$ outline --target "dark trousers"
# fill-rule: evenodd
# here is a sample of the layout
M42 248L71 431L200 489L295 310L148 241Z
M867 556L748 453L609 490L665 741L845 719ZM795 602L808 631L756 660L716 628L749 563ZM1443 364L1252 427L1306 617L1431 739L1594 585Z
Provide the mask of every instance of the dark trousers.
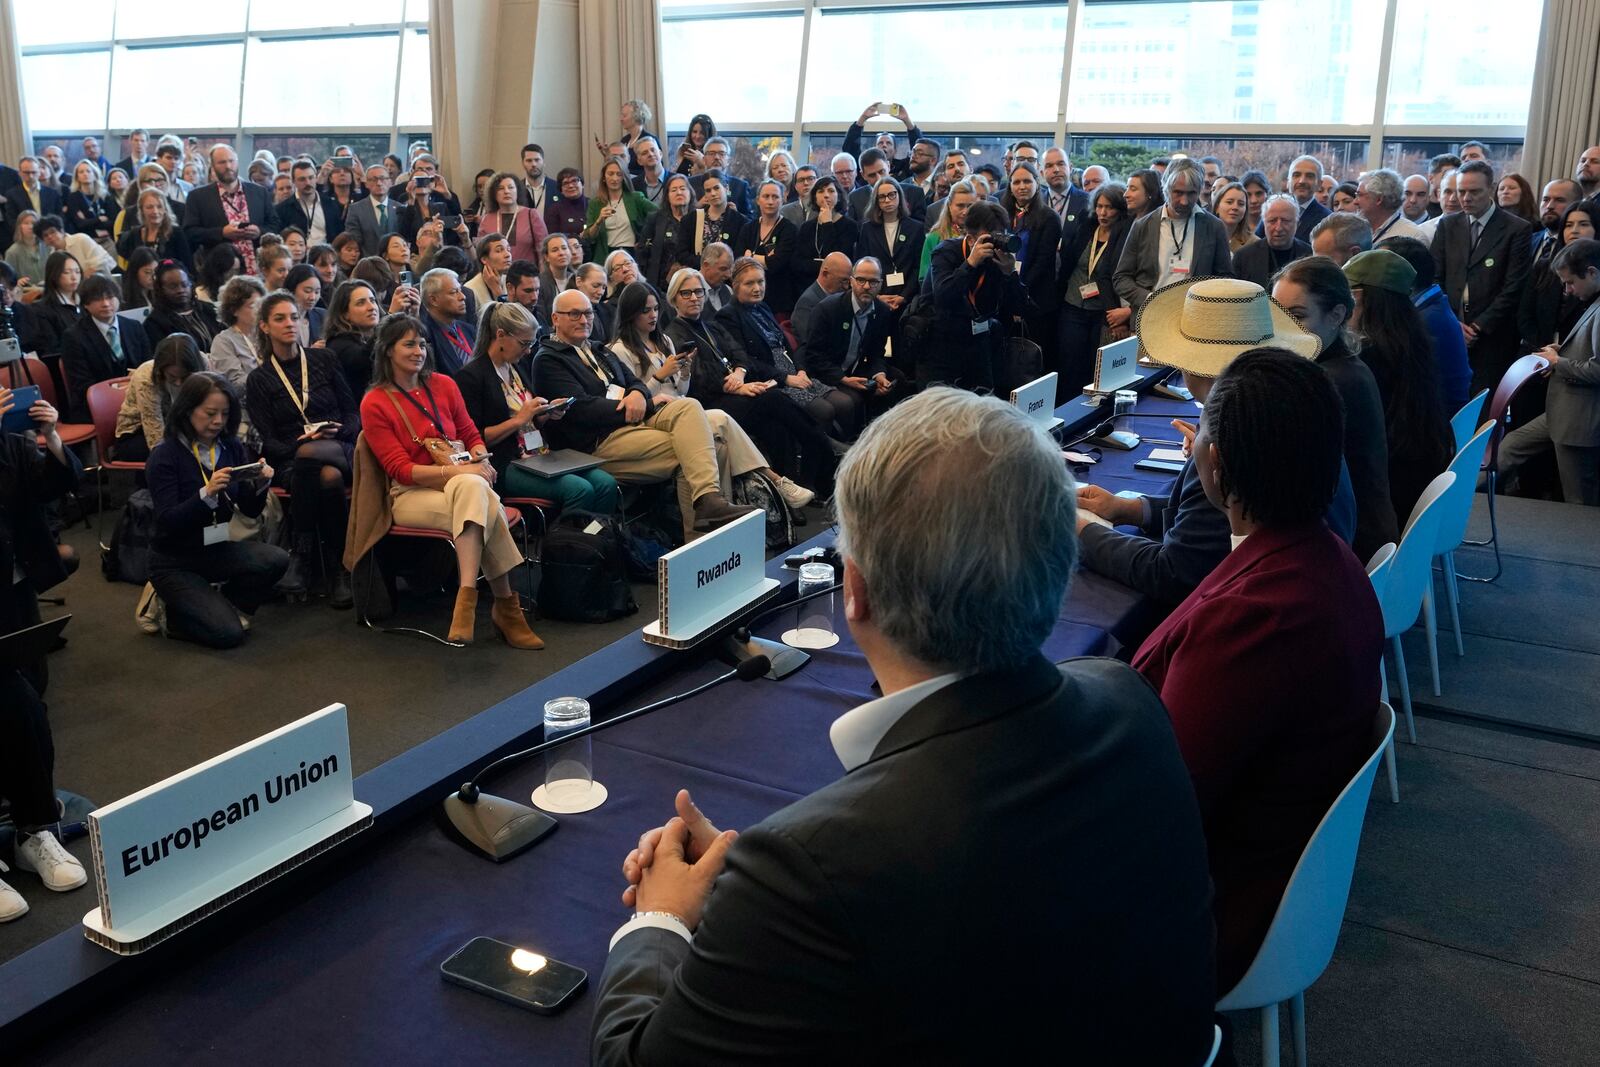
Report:
M54 756L53 742L45 705L31 684L15 669L0 669L0 792L10 803L12 819L18 828L27 832L56 822L58 817L52 777Z
M283 549L257 542L229 542L180 553L152 550L150 562L150 581L165 606L168 635L215 648L232 648L241 643L245 635L237 613L253 613L270 595L274 585L286 571L290 557ZM224 583L220 592L212 587L213 582Z
M1057 402L1063 403L1081 394L1082 388L1093 380L1095 357L1105 331L1105 311L1086 309L1064 302L1059 313L1058 330L1059 374Z
M776 471L818 491L824 486L831 486L833 473L837 465L826 431L821 424L784 393L775 388L752 397L721 393L709 396L702 402L705 408L723 410L746 431ZM795 444L799 446L800 462L797 467L793 457ZM825 417L832 419L832 406Z
M917 383L919 387L942 384L977 391L993 392L1002 339L1002 329L999 322L990 319L990 329L984 334L972 335L970 320L942 315L934 324L932 334L933 344L917 358Z

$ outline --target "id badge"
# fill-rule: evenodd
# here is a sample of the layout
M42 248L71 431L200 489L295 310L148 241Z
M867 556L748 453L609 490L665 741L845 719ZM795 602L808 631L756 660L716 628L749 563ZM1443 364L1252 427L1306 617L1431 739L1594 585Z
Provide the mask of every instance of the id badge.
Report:
M541 432L535 429L530 429L521 435L522 447L527 454L535 454L541 451L544 446Z
M621 400L624 395L624 391L621 386L613 383L607 386L605 395L608 400L617 401Z
M316 433L317 429L320 424L307 422L303 424L303 434L308 435L312 435Z
M1100 290L1097 282L1092 281L1079 287L1081 298L1086 300L1095 298L1100 295Z
M1170 273L1176 278L1186 278L1190 273L1190 268L1188 265L1174 264L1170 268Z
M990 326L990 321L986 319L982 320L973 320L971 326L973 336L988 333Z
M229 538L229 523L222 522L210 524L203 528L203 545L208 547L212 545L227 542Z
M884 281L885 287L898 287L904 284L904 276L903 272L894 272L887 275Z

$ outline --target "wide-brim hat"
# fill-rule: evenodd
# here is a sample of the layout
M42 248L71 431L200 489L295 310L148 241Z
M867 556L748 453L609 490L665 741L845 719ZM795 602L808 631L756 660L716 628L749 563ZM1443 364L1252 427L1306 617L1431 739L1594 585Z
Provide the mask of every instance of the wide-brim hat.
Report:
M1259 285L1245 280L1217 277L1181 280L1152 292L1135 319L1140 355L1158 364L1208 378L1217 378L1235 357L1258 347L1279 347L1309 359L1320 353L1321 341L1305 329Z

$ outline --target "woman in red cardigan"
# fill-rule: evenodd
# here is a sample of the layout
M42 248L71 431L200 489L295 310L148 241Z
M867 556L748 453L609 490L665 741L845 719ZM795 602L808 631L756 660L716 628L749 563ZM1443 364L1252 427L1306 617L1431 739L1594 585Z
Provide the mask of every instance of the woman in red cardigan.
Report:
M524 560L509 530L500 499L492 488L496 475L488 459L488 449L467 412L459 390L448 376L427 373L423 326L412 316L398 314L387 317L380 326L374 346L374 381L361 402L362 423L367 443L389 477L393 520L404 525L443 530L453 535L461 579L448 638L471 643L474 633L480 568L495 596L490 619L507 644L520 649L542 649L543 641L530 629L507 575ZM425 438L441 438L472 457L469 463L438 465L423 443Z
M1200 804L1214 881L1219 995L1234 987L1253 961L1301 852L1334 799L1367 757L1378 699L1383 627L1380 607L1362 564L1323 519L1340 480L1343 422L1338 392L1326 372L1311 359L1276 348L1258 348L1234 358L1211 386L1192 452L1206 498L1229 518L1234 549L1145 642L1132 661L1165 702ZM1183 366L1183 358L1151 350L1154 359Z

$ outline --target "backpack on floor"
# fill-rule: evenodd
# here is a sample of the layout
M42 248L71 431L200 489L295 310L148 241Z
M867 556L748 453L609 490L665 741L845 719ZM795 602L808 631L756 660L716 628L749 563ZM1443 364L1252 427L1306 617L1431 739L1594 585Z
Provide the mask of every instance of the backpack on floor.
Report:
M142 586L147 582L151 549L155 528L155 515L152 495L148 489L138 489L130 495L114 530L108 547L102 554L102 570L108 581L121 581Z
M766 544L768 548L785 548L795 543L793 518L777 485L759 471L753 471L733 478L732 504L760 507L766 513Z
M576 510L561 513L549 526L542 543L538 605L540 617L579 622L607 622L638 611L628 579L626 554L617 518Z

